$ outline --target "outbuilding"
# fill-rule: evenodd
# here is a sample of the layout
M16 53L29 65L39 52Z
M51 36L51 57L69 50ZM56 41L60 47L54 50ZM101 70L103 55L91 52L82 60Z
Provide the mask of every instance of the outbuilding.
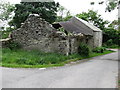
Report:
M14 30L11 34L11 39L15 42L19 43L23 49L32 50L37 49L35 50L39 50L43 52L52 52L59 53L67 55L75 53L78 53L78 48L80 44L80 43L84 43L88 44L91 48L100 47L102 44L102 31L98 28L94 26L83 20L76 17L72 17L69 21L55 23L51 25L43 19L38 16L34 15L30 15L27 20L23 23L21 27L16 30ZM62 27L65 31L65 33L57 30L58 29Z
M58 29L62 27L64 28L65 32L70 33L77 35L83 34L84 38L81 39L77 42L83 42L87 44L91 47L93 48L102 46L102 30L101 30L95 26L89 23L88 22L81 19L77 17L72 17L70 20L63 22L54 23L53 26L54 28Z

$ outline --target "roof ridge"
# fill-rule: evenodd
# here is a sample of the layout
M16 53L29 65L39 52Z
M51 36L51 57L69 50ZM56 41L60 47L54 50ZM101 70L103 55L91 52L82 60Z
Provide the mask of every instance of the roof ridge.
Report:
M99 28L93 25L86 21L75 16L73 17L78 20L91 29L95 31L101 31Z

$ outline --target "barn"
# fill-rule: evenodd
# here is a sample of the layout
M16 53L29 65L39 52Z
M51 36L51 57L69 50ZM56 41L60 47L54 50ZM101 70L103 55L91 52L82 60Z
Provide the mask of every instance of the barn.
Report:
M83 42L87 44L91 47L93 48L102 46L102 30L101 30L95 26L77 17L72 17L70 20L63 22L54 23L53 26L54 28L58 29L62 27L64 28L65 32L70 33L77 35L83 34L84 38L78 40L78 42Z
M83 20L76 17L72 17L70 20L63 22L59 22L52 24L52 25L47 22L43 19L38 16L34 15L30 15L27 20L23 23L21 27L16 30L13 31L10 36L11 36L11 40L20 44L23 49L30 50L35 50L33 49L39 50L43 52L50 52L59 53L67 55L75 53L78 53L78 48L80 43L85 43L91 47L91 48L100 47L102 44L102 31L98 28L94 26ZM65 32L59 31L60 28L62 28L66 31Z

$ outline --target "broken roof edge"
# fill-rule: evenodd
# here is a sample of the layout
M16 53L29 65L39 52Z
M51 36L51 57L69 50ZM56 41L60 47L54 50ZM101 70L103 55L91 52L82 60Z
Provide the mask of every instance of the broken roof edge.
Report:
M101 30L97 27L91 24L86 21L75 16L71 18L75 18L80 21L85 25L89 27L91 29L96 32L102 32L102 30Z

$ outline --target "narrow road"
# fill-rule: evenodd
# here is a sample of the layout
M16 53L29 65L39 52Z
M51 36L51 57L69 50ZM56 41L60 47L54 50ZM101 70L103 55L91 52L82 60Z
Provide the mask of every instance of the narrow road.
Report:
M90 60L86 62L74 64L75 65L67 65L62 67L43 69L24 69L6 68L2 68L2 88L116 88L117 86L118 67L118 52L113 52L115 53L108 54L106 55L93 58Z

